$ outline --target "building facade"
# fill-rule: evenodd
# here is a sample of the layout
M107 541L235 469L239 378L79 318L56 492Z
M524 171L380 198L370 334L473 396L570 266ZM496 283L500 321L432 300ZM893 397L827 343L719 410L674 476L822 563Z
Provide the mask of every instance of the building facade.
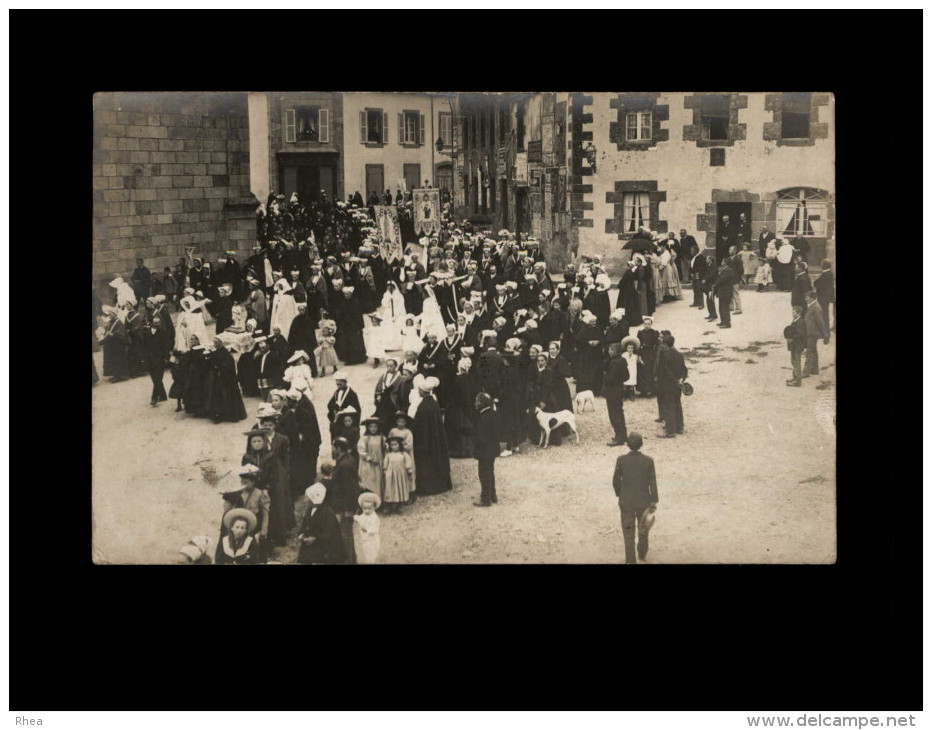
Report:
M233 249L245 257L255 241L255 198L250 194L249 167L248 111L246 94L100 93L94 99L93 182L93 284L104 301L110 300L107 284L115 275L128 279L140 257L154 274L174 265L189 251L215 262L222 251Z
M441 148L436 145L442 129L449 129L452 121L452 95L433 94L346 92L342 94L343 112L345 122L343 140L343 170L346 198L358 191L366 200L373 192L380 195L389 188L394 198L398 188L412 189L422 187L427 180L434 187L439 187L438 180L445 184L452 181L451 151L452 139L448 137Z
M562 267L575 253L575 243L572 239L567 187L568 173L569 93L526 94L462 94L458 96L458 147L456 151L457 215L496 230L505 228L539 240L546 259L553 267Z
M742 214L750 224L754 250L762 225L790 240L800 234L811 242L810 262L817 265L825 256L834 258L834 100L828 93L575 93L570 95L571 214L578 255L601 255L616 271L624 258L621 248L641 224L661 233L685 228L699 243L714 250L724 215L736 222Z

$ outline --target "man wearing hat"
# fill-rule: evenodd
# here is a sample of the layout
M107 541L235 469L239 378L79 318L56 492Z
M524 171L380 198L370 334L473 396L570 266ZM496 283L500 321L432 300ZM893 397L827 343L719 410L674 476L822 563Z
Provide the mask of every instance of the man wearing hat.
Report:
M477 367L479 376L479 383L481 391L491 396L494 400L499 398L504 377L505 366L503 356L497 350L498 336L493 332L486 332L483 342L484 351L479 355Z
M654 460L640 452L644 440L638 432L632 432L628 435L627 442L629 452L618 457L613 476L613 488L619 503L625 548L625 562L629 564L637 564L636 554L643 562L649 549L648 534L659 499ZM637 547L634 541L637 532Z
M608 348L609 360L605 368L603 384L603 394L605 398L610 422L614 432L612 440L608 442L608 446L621 446L627 441L627 431L623 404L625 384L629 378L630 374L627 362L622 355L622 345L620 341L611 343Z
M339 371L334 374L334 380L337 388L328 403L327 409L328 413L328 419L332 427L336 420L339 412L351 406L355 409L356 413L361 412L360 402L358 396L354 390L348 386L348 381L345 371Z
M481 488L480 498L472 504L478 507L488 507L497 502L497 498L494 468L495 460L500 454L500 441L501 437L499 415L493 407L493 400L488 394L480 392L475 397L475 408L478 414L473 436L474 456L478 463L478 476Z

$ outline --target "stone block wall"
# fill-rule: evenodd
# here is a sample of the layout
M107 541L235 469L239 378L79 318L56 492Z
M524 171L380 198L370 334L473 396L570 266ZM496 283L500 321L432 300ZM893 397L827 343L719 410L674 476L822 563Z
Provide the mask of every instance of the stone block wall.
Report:
M105 302L111 298L107 284L115 275L129 279L138 256L154 274L178 263L188 245L213 266L223 250L235 249L241 260L248 256L255 241L255 198L250 194L247 94L241 93L103 93L95 95L92 180L93 210L93 284Z

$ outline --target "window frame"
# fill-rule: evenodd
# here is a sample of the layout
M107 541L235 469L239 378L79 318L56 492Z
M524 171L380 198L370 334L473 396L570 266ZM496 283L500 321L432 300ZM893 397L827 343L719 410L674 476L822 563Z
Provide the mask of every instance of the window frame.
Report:
M367 107L360 110L360 114L365 121L364 125L361 129L361 143L370 147L380 147L386 145L389 139L388 130L388 116L384 109ZM368 134L369 130L369 115L375 113L379 114L380 136L380 141L371 141Z
M450 112L438 112L438 122L440 137L444 143L441 149L452 149L453 143L453 114ZM448 125L448 134L444 134L444 127ZM444 123L446 119L447 124Z
M792 188L779 193L776 203L776 221L781 220L780 209L788 210L792 207L793 211L787 218L788 222L793 222L795 216L795 231L788 233L786 227L775 225L775 234L782 237L797 237L817 239L827 237L828 211L828 197L822 192L807 188ZM818 226L819 232L812 224L812 212L819 212ZM813 233L809 234L802 231L804 221L813 229ZM796 215L803 210L806 212L805 216Z
M701 138L706 141L712 141L723 142L731 140L730 120L731 98L731 94L710 94L702 97L700 104L700 116ZM712 120L724 120L724 137L712 137ZM724 109L719 110L715 109L706 109L706 99L710 100L714 98L723 100L723 105Z
M805 140L811 137L812 114L811 109L811 92L785 92L781 97L781 109L780 138L788 140ZM787 136L786 131L787 115L806 118L806 134L801 136Z
M651 110L633 110L626 112L625 123L625 138L627 142L652 142L652 132L653 114ZM635 123L636 136L632 138L630 135L632 117L635 117ZM642 136L646 128L647 137Z
M649 191L624 191L622 201L622 235L630 235L638 232L639 227L643 226L650 230L651 225L650 214L650 202ZM634 196L644 196L642 200L634 198ZM634 215L629 217L629 207ZM643 216L646 208L646 218Z

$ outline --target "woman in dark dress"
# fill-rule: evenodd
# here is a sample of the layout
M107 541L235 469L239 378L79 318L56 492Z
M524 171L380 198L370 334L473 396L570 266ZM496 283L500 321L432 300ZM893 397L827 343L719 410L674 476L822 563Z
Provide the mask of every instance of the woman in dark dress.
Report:
M430 376L419 383L418 388L422 398L415 415L413 428L415 469L416 475L416 491L419 496L438 494L452 490L449 456L440 408L431 392L439 385L439 379Z
M290 478L292 498L297 499L315 479L321 441L321 436L314 406L301 391L292 390L287 393L285 410L289 412L295 423L294 438L289 434L291 450Z
M205 388L206 414L216 423L223 421L239 422L247 417L236 375L235 363L231 354L224 346L222 341L215 337L213 342L214 350L207 357L209 370Z
M450 381L447 392L448 396L444 422L449 458L471 458L473 454L472 436L476 416L474 404L477 390L474 381L470 375L471 361L468 357L459 360L457 375Z
M286 542L288 532L294 525L294 506L289 490L287 471L277 455L269 448L269 431L260 428L246 432L249 446L241 461L242 465L249 464L259 467L260 472L256 487L267 492L270 498L268 539L273 543L282 544Z
M354 298L354 287L343 287L343 297L340 308L332 315L337 324L336 343L337 354L346 365L358 364L366 362L367 357L363 334L364 323L361 305L358 299Z
M259 366L263 352L268 351L268 347L264 351L260 348L259 341L266 341L267 337L263 336L255 339L254 347L250 352L242 353L237 363L237 377L243 397L262 397L258 384Z
M343 564L345 560L344 541L336 515L330 506L324 503L327 491L322 484L316 483L305 490L309 505L299 529L299 536L300 547L296 563L305 565L318 564Z
M575 335L576 353L573 365L574 374L576 379L576 393L591 390L596 397L600 396L602 386L603 360L602 343L603 337L602 332L599 328L595 316L584 312L582 325Z
M637 389L642 396L651 397L655 394L655 368L657 352L659 345L659 333L652 328L652 317L643 317L644 326L637 334L640 343L637 379Z
M523 421L525 409L524 405L526 385L521 358L522 345L520 340L515 337L506 341L503 356L505 367L499 409L500 413L501 437L505 444L505 452L517 452L523 440L524 426Z
M186 413L199 417L206 415L206 385L209 369L205 351L196 335L190 335L189 340L190 350L183 354L181 359L182 387L182 399Z

